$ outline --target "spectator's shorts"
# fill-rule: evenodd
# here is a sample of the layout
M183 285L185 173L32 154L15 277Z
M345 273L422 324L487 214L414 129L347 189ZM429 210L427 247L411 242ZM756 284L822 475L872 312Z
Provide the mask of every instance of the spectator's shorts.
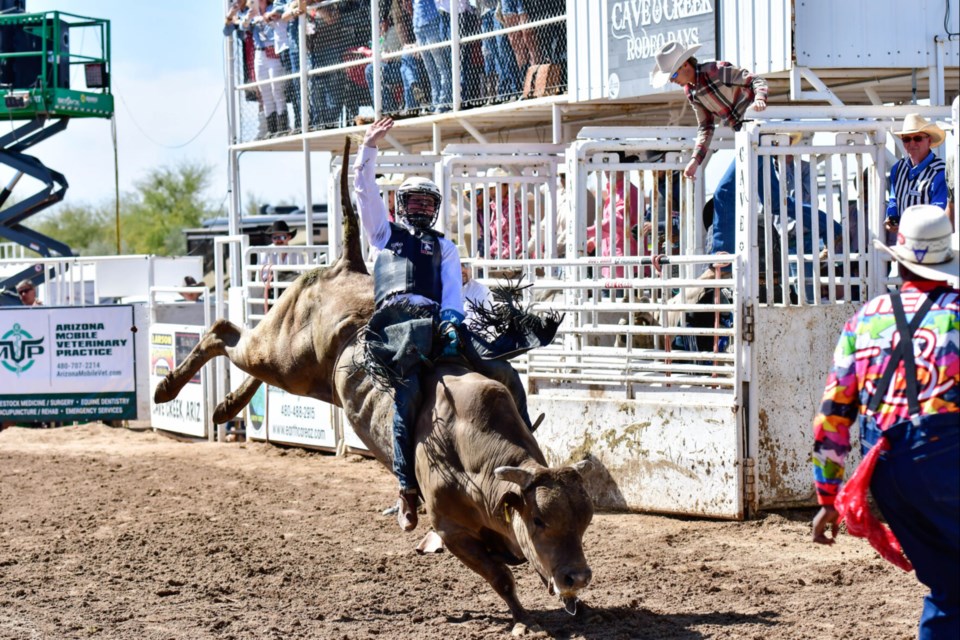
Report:
M524 7L524 0L501 0L501 9L503 14L506 15L511 14L522 15L526 14Z

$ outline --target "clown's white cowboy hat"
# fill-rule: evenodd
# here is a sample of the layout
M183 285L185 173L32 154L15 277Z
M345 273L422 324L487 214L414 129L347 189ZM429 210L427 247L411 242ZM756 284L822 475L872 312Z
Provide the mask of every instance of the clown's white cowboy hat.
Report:
M915 205L906 209L902 216L898 230L897 241L893 247L887 247L879 240L874 240L875 246L888 254L899 263L920 277L937 281L945 281L953 288L960 288L960 254L952 246L952 226L943 209L933 205Z
M679 69L685 61L694 55L702 46L698 44L686 48L678 42L669 42L663 46L656 55L656 66L650 80L652 86L658 88L666 85L669 80L671 75Z
M919 114L908 114L903 121L903 129L892 133L899 137L921 133L929 135L931 139L930 147L936 147L943 143L945 139L945 131L935 123L930 122L925 119Z

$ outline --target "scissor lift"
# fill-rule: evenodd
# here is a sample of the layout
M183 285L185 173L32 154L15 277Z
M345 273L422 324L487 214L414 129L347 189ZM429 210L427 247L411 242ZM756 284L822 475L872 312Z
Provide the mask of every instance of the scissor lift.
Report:
M25 174L43 184L40 190L0 211L0 236L23 246L45 257L58 257L74 255L67 245L25 226L23 221L63 199L69 184L62 174L49 168L36 157L25 153L29 148L65 130L70 118L111 118L114 110L113 96L110 91L110 21L55 11L0 15L0 121L21 122L15 129L0 138L0 164L10 166L16 172L0 193L0 209L4 206L16 186ZM29 279L38 285L49 275L37 264L0 279L0 291L12 291L18 281ZM86 83L86 91L70 89L71 69L83 64ZM99 57L70 53L71 39L95 48L99 42ZM0 304L17 304L16 298L0 295Z

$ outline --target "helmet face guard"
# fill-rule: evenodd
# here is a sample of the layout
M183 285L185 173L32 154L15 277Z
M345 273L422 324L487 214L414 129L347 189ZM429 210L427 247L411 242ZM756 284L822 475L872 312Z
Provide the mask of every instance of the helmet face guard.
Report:
M397 213L401 221L413 228L420 230L424 230L432 228L438 217L442 196L436 184L426 178L412 177L404 181L397 190ZM410 201L415 195L417 200L425 198L432 203L432 211L427 210L421 201L415 204Z

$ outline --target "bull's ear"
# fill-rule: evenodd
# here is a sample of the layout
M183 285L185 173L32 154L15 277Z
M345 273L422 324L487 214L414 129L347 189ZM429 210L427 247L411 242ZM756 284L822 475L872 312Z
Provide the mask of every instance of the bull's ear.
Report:
M595 466L593 462L589 459L585 459L571 465L573 469L577 471L582 477L593 470Z
M499 479L517 484L524 491L532 482L535 476L531 471L518 467L501 466L494 470L495 476Z

